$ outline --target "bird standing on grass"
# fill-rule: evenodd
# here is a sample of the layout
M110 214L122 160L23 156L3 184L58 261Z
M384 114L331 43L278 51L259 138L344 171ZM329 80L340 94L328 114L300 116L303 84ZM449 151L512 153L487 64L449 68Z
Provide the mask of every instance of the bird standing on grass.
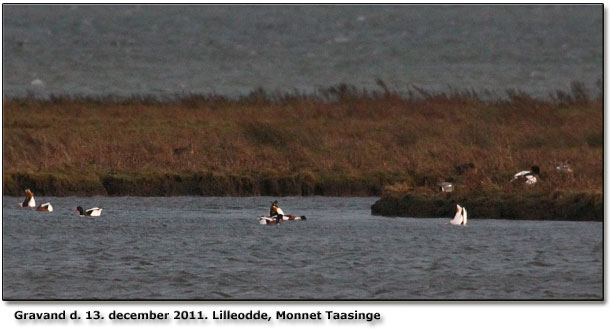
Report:
M518 180L524 180L526 185L533 185L537 183L537 177L540 173L540 168L537 166L532 166L530 171L522 171L515 174L511 180L511 182Z

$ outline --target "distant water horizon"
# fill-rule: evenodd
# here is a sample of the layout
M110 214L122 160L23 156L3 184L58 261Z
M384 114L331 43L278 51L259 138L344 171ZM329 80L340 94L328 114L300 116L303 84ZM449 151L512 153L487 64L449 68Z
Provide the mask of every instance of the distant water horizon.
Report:
M463 90L486 91L500 95L511 89L521 90L537 97L545 97L557 90L570 90L572 82L581 82L592 94L600 92L603 75L603 5L597 5L339 5L334 6L314 5L187 5L165 6L123 5L3 5L3 97L64 95L79 96L117 96L148 95L160 97L193 94L214 94L232 97L246 95L260 88L270 92L311 94L318 90L341 84L351 85L359 89L380 90L377 81L381 80L392 90L404 93L416 86L430 91Z

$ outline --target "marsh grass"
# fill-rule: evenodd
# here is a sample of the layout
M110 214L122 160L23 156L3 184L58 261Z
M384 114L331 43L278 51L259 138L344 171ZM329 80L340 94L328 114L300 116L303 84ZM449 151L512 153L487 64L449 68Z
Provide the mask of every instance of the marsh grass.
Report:
M541 184L534 188L567 191L603 191L603 98L594 98L576 82L568 92L558 91L547 99L536 99L521 91L509 89L504 97L486 98L473 91L430 92L414 86L404 97L380 82L380 91L361 90L348 85L334 86L309 95L298 93L268 93L260 89L240 98L232 99L218 95L178 95L166 98L134 96L128 98L59 96L42 99L31 97L3 100L3 148L4 194L18 194L37 180L54 182L52 187L39 183L44 190L55 193L62 189L118 194L161 186L158 193L191 194L220 193L224 183L229 194L381 194L385 186L395 183L417 189L435 191L437 181L453 180L458 191L516 191L508 182L512 174L536 164L542 168ZM555 163L570 159L575 171L575 179L563 180L554 171ZM466 173L457 173L454 167L471 162L475 168ZM82 180L85 187L76 187Z

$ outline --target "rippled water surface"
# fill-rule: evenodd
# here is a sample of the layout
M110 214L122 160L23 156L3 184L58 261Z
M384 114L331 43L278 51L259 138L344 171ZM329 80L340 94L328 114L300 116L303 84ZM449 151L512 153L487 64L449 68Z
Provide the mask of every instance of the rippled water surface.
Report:
M179 197L114 197L66 198L44 197L37 201L51 201L55 209L54 213L42 213L16 207L19 198L3 197L3 297L10 299L384 299L598 299L602 297L602 223L484 220L471 219L467 227L446 226L447 219L384 218L370 215L370 206L377 198L355 198L301 197L279 198L280 205L288 213L308 216L308 221L284 223L278 226L259 225L256 217L265 213L272 197L226 198ZM76 205L104 207L103 215L98 218L82 218L70 212ZM477 210L469 209L473 217Z
M603 6L489 6L142 6L39 6L5 5L3 9L3 95L22 96L29 92L39 94L129 95L134 94L172 95L176 93L216 93L233 96L247 93L258 87L273 90L310 92L316 88L345 83L359 87L379 89L375 80L380 79L392 88L404 92L412 85L446 91L449 86L466 89L499 91L503 97L506 89L517 88L537 96L546 96L557 89L567 90L573 80L582 81L593 92L598 91L595 83L603 78Z

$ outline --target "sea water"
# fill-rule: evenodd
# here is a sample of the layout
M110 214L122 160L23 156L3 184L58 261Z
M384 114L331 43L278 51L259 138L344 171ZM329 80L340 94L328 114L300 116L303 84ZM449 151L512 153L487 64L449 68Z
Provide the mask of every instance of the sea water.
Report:
M53 6L4 5L3 13L3 96L64 94L123 96L137 94L168 96L192 93L214 93L230 96L244 95L259 87L269 90L311 92L317 89L345 83L361 88L380 90L378 78L390 88L404 93L414 85L431 90L447 91L450 87L480 91L487 90L502 97L507 89L521 89L535 96L544 97L558 89L569 90L573 81L583 82L593 97L599 92L603 75L603 6L477 5L319 6L186 6L79 6L75 5Z
M4 196L3 201L3 298L8 299L348 299L400 300L493 299L601 299L603 295L603 232L601 222L528 221L476 219L476 209L468 209L471 218L466 227L446 225L450 218L389 218L370 215L370 207L377 198L307 197L40 197L38 202L52 202L55 212L44 213L18 207L19 198ZM306 221L287 222L277 226L260 225L256 217L268 213L270 202L276 199L286 213L308 216ZM96 206L104 209L101 217L80 217L72 212L79 204L85 208Z

